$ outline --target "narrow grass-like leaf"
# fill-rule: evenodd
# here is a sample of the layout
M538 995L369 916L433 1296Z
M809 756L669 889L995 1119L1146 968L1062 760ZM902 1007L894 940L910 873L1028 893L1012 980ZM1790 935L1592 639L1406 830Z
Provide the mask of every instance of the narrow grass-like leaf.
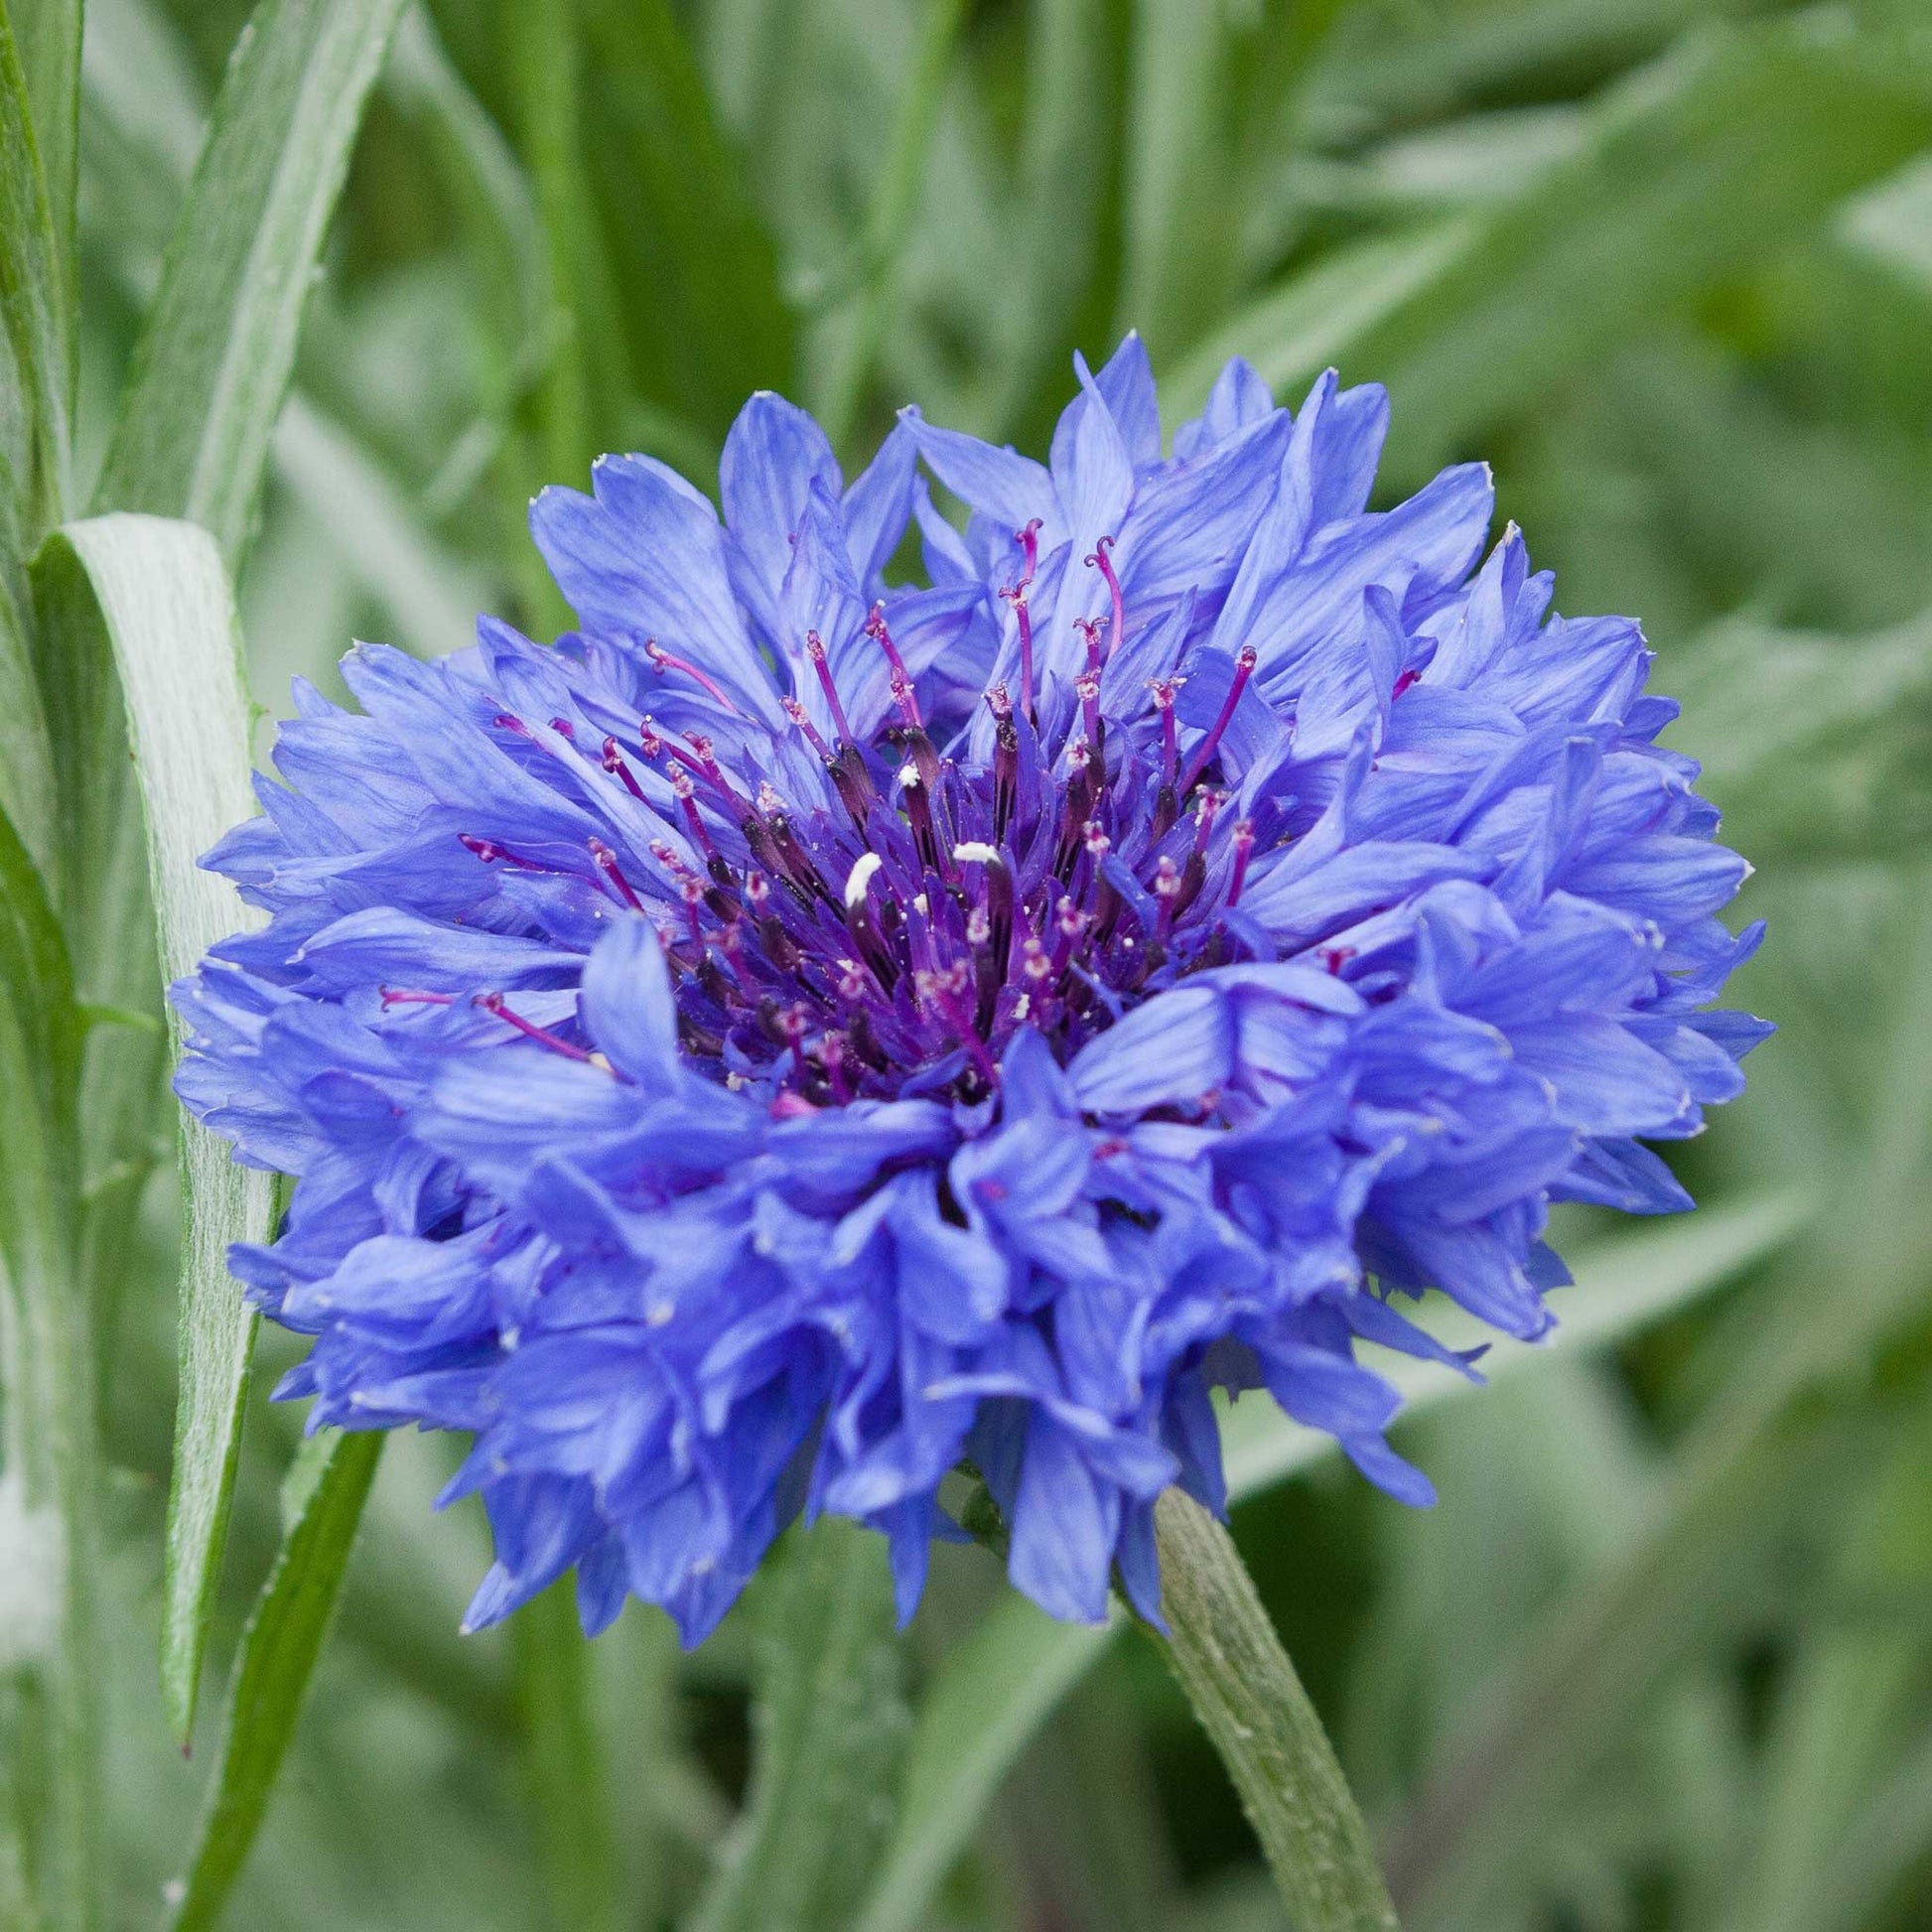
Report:
M1328 1739L1225 1528L1178 1488L1170 1488L1155 1505L1168 1658L1230 1774L1298 1932L1397 1932L1397 1917L1378 1869L1367 1831Z
M793 373L791 320L780 298L775 250L744 186L737 156L724 138L679 16L666 0L581 0L585 54L586 134L595 145L578 163L602 212L609 266L621 304L615 321L628 344L633 380L644 398L720 440L749 392L756 387L786 387Z
M0 367L0 466L3 470L8 564L25 554L42 528L58 519L65 491L69 426L69 300L61 242L10 9L0 0L0 323L4 324L6 360Z
M149 871L164 979L189 974L209 945L252 920L232 887L196 863L223 832L253 811L250 752L252 719L228 580L211 537L194 524L117 513L69 525L52 541L41 569L50 576L76 569L86 578L125 702L126 730L146 822ZM268 1237L273 1177L233 1164L226 1145L184 1116L181 1153L185 1233L179 1308L181 1372L163 1609L162 1678L169 1720L184 1742L190 1734L208 1609L225 1532L254 1324L225 1263L228 1244ZM71 655L98 654L97 642L76 635L65 640Z
M952 1863L971 1840L982 1814L1007 1774L1061 1700L1106 1647L1124 1619L1093 1627L1055 1621L1027 1598L1014 1592L1002 1598L965 1639L951 1648L920 1705L908 1758L898 1823L857 1925L859 1932L908 1932L923 1922L927 1905Z
M79 90L82 31L82 0L13 0L11 11L26 99L30 107L46 185L64 310L71 324L77 305L75 238ZM70 365L61 371L69 404L74 371Z
M1139 0L1134 9L1134 45L1129 119L1135 135L1126 150L1125 257L1117 335L1138 327L1157 355L1171 360L1192 341L1205 321L1219 311L1229 269L1235 209L1228 189L1227 22L1221 9L1186 0Z
M1095 1629L1054 1621L1022 1597L1005 1598L945 1660L918 1709L900 1817L859 1923L863 1932L912 1932L949 1866L970 1841L986 1804L1037 1729L1124 1620ZM1802 1196L1782 1194L1701 1212L1686 1222L1617 1239L1575 1258L1577 1283L1551 1345L1512 1343L1446 1317L1437 1322L1452 1346L1494 1343L1482 1366L1489 1381L1530 1370L1555 1348L1567 1353L1607 1346L1687 1305L1787 1243L1813 1210ZM1321 1460L1336 1449L1332 1438L1297 1425L1264 1400L1237 1404L1223 1419L1224 1460L1231 1502L1241 1501ZM1470 1390L1466 1379L1437 1364L1379 1354L1375 1366L1401 1389L1409 1414Z
M1703 753L1705 791L1725 812L1727 838L1762 860L1772 853L1862 856L1922 844L1932 827L1932 793L1923 754L1925 718L1932 705L1932 613L1868 636L1837 637L1780 629L1742 620L1721 624L1675 658L1671 683L1686 712L1671 741ZM1788 773L1800 765L1810 774L1801 799L1793 797Z
M288 383L311 277L339 195L361 114L403 0L264 0L231 60L135 359L97 493L97 506L188 517L212 530L231 568L245 548L273 427Z
M1843 196L1889 173L1932 137L1932 90L1909 49L1826 33L1808 21L1704 36L1631 80L1596 110L1586 145L1494 213L1445 224L1414 239L1411 274L1388 262L1389 279L1345 333L1322 325L1294 282L1234 318L1175 374L1176 401L1186 407L1202 396L1226 353L1247 353L1272 383L1291 393L1329 360L1388 383L1395 403L1393 456L1410 474L1431 466L1460 440L1588 362L1638 322L1818 219Z
M591 1656L578 1618L574 1580L566 1576L518 1610L509 1627L523 1743L527 1800L535 1827L539 1865L546 1879L554 1922L575 1932L619 1932L625 1922L619 1882L608 1748L591 1696Z
M952 56L965 11L964 0L927 0L911 72L900 94L897 113L859 248L859 291L849 329L837 347L820 414L835 448L847 443L876 362L892 306L897 272L917 208Z
M755 1766L749 1807L716 1881L694 1920L698 1932L847 1932L890 1824L907 1725L885 1544L878 1536L840 1518L826 1517L794 1540L787 1559L765 1583L755 1606Z
M0 816L0 1109L7 1143L0 1181L0 1508L20 1529L8 1583L17 1608L8 1633L19 1649L0 1676L0 1865L14 1867L14 1883L35 1900L35 1912L56 1932L83 1932L93 1921L97 1819L91 1591L95 1580L92 1381L86 1305L75 1285L73 1108L80 1039L65 945L38 872L10 824Z
M176 1932L199 1932L216 1925L268 1807L277 1773L292 1738L310 1677L322 1646L385 1438L378 1432L338 1435L310 1484L241 1641L235 1668L227 1730L209 1804L180 1889L172 1924Z
M273 455L278 475L301 503L330 534L350 574L388 609L400 629L398 640L425 657L465 647L475 634L476 614L489 602L483 583L425 529L399 487L352 436L298 394L290 395L274 434Z

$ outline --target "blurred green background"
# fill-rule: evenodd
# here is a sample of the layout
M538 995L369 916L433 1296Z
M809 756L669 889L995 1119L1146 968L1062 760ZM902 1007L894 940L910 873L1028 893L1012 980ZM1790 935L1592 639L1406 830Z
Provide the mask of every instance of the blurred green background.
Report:
M1484 456L1566 611L1638 615L1733 842L1760 868L1740 910L1772 921L1742 997L1784 1030L1752 1062L1752 1089L1681 1163L1699 1198L1784 1231L1740 1265L1693 1268L1664 1317L1610 1349L1575 1348L1401 1429L1443 1502L1411 1515L1332 1462L1268 1487L1236 1511L1236 1536L1384 1841L1411 1932L1903 1932L1932 1922L1932 25L1920 3L1801 9L1705 0L443 0L404 14L354 147L239 587L256 696L273 713L358 636L445 651L489 608L549 636L563 621L522 529L527 496L609 449L649 449L711 483L720 438L747 391L768 385L821 412L846 455L866 454L899 404L1041 454L1078 345L1097 357L1131 325L1148 337L1174 423L1236 348L1293 404L1325 364L1395 392L1385 491L1411 489L1442 462ZM329 1644L271 1812L224 1922L249 1930L668 1927L701 1897L755 1755L750 1684L783 1604L780 1574L692 1658L638 1606L588 1651L555 1592L498 1632L459 1639L460 1611L486 1559L478 1515L428 1513L452 1451L411 1436L386 1450ZM1027 1746L991 1801L946 1796L961 1854L903 1923L992 1932L1242 1932L1283 1922L1229 1785L1154 1649L1129 1636L1018 1728ZM191 1839L222 1717L212 1686L193 1761L169 1744L153 1665L173 1405L174 1189L161 1173L129 1225L104 1336L106 1851L116 1927L157 1924ZM81 111L79 470L95 467L215 88L248 10L239 0L88 0ZM217 1620L216 1663L231 1649L278 1543L277 1492L301 1420L266 1403L289 1338L264 1333ZM1000 1585L971 1549L949 1556L871 1712L884 1753ZM839 1850L861 1897L891 1805Z

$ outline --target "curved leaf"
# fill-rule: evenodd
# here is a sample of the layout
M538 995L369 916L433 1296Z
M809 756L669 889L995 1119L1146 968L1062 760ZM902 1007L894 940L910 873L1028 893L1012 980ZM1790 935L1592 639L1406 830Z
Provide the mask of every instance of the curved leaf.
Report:
M194 524L118 513L68 525L51 541L36 570L50 606L69 613L69 654L110 663L124 699L126 728L147 828L148 865L164 979L191 973L209 945L254 920L229 883L199 868L198 860L229 827L253 812L250 755L251 718L228 580L211 537ZM191 1730L208 1608L224 1538L255 1320L225 1265L228 1244L267 1238L272 1211L272 1176L234 1165L226 1145L184 1116L182 1148L184 1234L179 1313L181 1374L163 1610L162 1673L169 1718L184 1742ZM77 572L91 598L99 633L81 636Z
M189 517L213 531L230 566L245 548L271 433L288 384L311 276L339 196L355 133L403 0L264 0L233 55L140 343L96 496L96 507L136 509Z
M385 1438L379 1432L312 1437L297 1459L290 1526L237 1653L226 1737L216 1778L171 1922L176 1932L214 1927L259 1830L330 1621Z

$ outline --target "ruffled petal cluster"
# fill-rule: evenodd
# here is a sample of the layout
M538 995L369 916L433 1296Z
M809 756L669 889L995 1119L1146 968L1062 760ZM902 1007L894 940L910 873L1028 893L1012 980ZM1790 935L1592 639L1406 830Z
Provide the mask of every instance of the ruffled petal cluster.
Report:
M1012 1581L1056 1616L1100 1618L1112 1580L1158 1614L1152 1502L1171 1481L1223 1506L1213 1389L1262 1390L1406 1501L1431 1491L1383 1440L1397 1401L1354 1344L1443 1353L1402 1308L1435 1288L1509 1336L1539 1336L1564 1268L1541 1238L1552 1200L1659 1213L1690 1204L1649 1143L1695 1134L1766 1027L1711 1005L1757 938L1718 919L1744 877L1684 758L1655 743L1675 707L1643 691L1649 654L1634 622L1559 618L1513 527L1491 548L1488 473L1459 466L1391 510L1367 510L1388 400L1325 375L1293 415L1237 360L1166 456L1153 378L1132 337L1064 411L1045 466L905 415L850 484L811 418L767 394L746 405L711 499L650 458L605 459L589 495L548 489L532 507L534 535L581 627L546 647L484 619L475 648L434 663L360 646L344 663L354 712L298 685L261 808L207 859L268 915L174 990L191 1033L179 1092L249 1163L299 1176L280 1237L233 1258L255 1304L314 1344L282 1393L313 1398L313 1425L457 1429L476 1443L450 1493L482 1492L497 1550L469 1621L493 1620L575 1566L586 1627L602 1628L631 1592L668 1608L689 1643L710 1631L789 1519L829 1508L888 1535L902 1614L917 1600L949 1471L976 1471L1009 1523ZM915 525L926 583L887 580Z

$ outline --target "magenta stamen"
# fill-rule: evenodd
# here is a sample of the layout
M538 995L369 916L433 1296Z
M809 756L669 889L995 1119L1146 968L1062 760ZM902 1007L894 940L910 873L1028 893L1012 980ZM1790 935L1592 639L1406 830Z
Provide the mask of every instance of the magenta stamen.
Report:
M644 801L644 794L622 756L618 740L613 736L607 736L604 741L602 758L603 767L607 772L619 777L632 796L640 802Z
M679 766L670 773L670 782L694 841L710 860L718 856L716 845L703 820L695 799L695 786L687 770Z
M385 986L378 988L381 1004L385 1011L392 1006L403 1005L427 1005L445 1007L452 1005L454 996L445 993L408 989L393 989Z
M1241 696L1258 662L1258 654L1252 645L1244 645L1236 657L1234 676L1218 717L1192 758L1178 789L1182 798L1192 789L1211 760L1226 729L1233 717Z
M839 694L832 677L823 640L815 629L806 632L806 650L826 697L842 745L857 745L857 740L848 723Z
M1391 696L1391 702L1399 698L1422 678L1421 670L1414 668L1407 668L1400 673L1394 683Z
M600 840L594 838L588 841L588 848L597 867L612 881L626 903L632 910L643 911L643 905L622 872L615 852Z
M1017 532L1015 540L1022 544L1024 559L1023 574L1016 587L1017 591L1023 598L1030 589L1035 577L1038 548L1038 533L1043 524L1041 519L1034 518L1021 530Z
M1075 619L1072 627L1081 634L1086 646L1087 670L1097 675L1102 667L1103 660L1099 642L1101 627L1100 620Z
M570 721L558 715L550 720L550 727L567 740L574 742L575 738L574 728Z
M849 1069L843 1036L836 1031L825 1035L820 1045L820 1057L835 1097L840 1104L850 1103L857 1095L857 1088Z
M492 719L493 727L509 731L527 740L533 736L531 729L525 721L515 714L508 712L499 712Z
M1161 778L1163 786L1170 789L1174 788L1177 772L1177 737L1174 710L1176 693L1186 679L1174 677L1150 680L1148 685L1161 723L1162 743Z
M922 721L913 688L913 681L891 635L885 617L883 603L875 603L865 625L865 633L880 644L892 665L891 688L896 702L909 727L915 730L922 729Z
M1103 535L1097 540L1096 551L1085 559L1088 566L1099 569L1107 585L1111 599L1112 617L1107 655L1107 659L1119 648L1124 630L1124 604L1123 595L1109 554L1117 540L1111 535Z
M1018 627L1021 651L1022 708L1030 724L1036 724L1033 634L1028 595L1035 573L1040 518L1030 521L1014 538L1023 548L1024 566L1022 575L1016 584L1001 591L1000 596L1013 607Z
M1196 857L1204 857L1207 843L1216 814L1230 796L1226 792L1210 789L1201 794L1196 806L1196 823L1193 852Z
M590 1052L537 1026L511 1011L506 1005L502 994L492 992L476 996L476 1003L522 1035L571 1059L583 1063L591 1063L593 1058Z
M1180 870L1171 857L1164 855L1158 860L1153 890L1159 902L1157 919L1156 938L1164 942L1170 935L1182 883Z
M1075 679L1075 690L1082 704L1083 720L1089 740L1096 745L1101 742L1102 727L1098 706L1100 675L1098 669L1090 667Z
M642 649L660 677L668 670L678 670L689 676L735 715L743 715L733 700L708 674L691 662L666 650L653 639L647 639Z
M491 841L466 834L458 835L460 843L483 863L487 865L505 857L504 850Z
M1244 819L1237 822L1232 833L1235 857L1225 907L1229 910L1235 909L1241 897L1255 836L1252 821Z
M821 760L828 764L834 762L834 756L813 724L801 703L795 698L787 696L780 700L781 707L794 726L798 728Z

